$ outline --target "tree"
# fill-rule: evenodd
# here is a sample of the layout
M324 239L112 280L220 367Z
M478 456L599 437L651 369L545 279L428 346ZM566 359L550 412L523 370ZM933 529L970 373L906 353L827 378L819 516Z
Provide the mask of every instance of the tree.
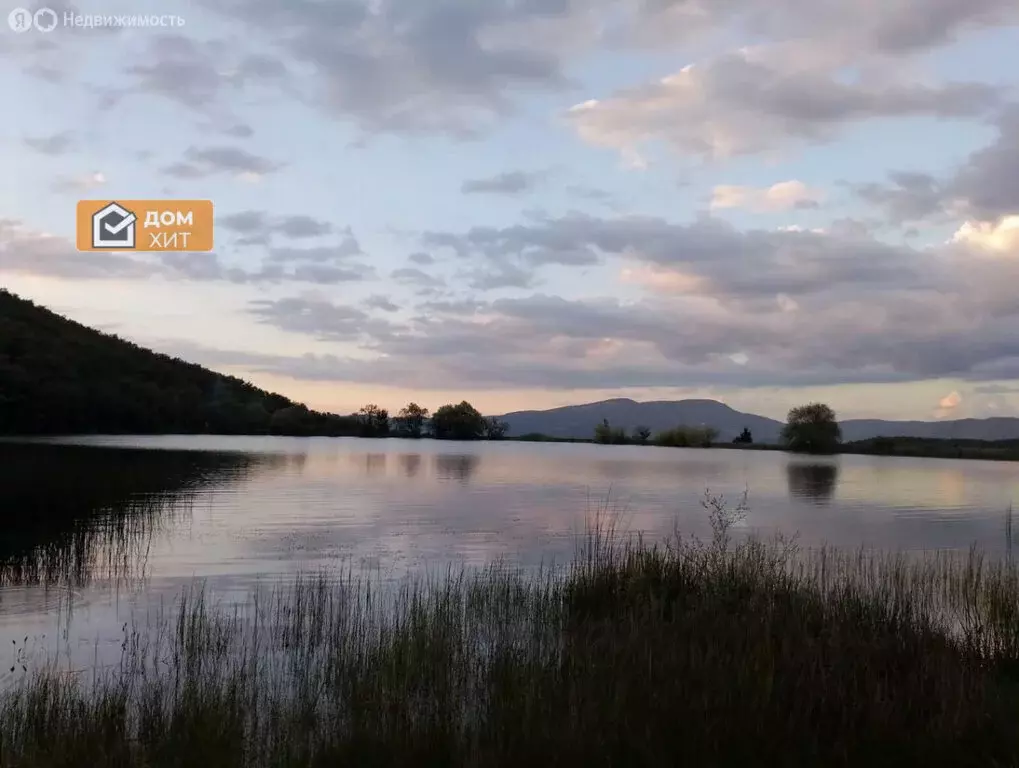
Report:
M416 438L420 438L422 435L424 423L428 416L429 412L427 408L423 408L414 402L411 402L399 412L396 426L398 434L405 437Z
M508 423L500 420L495 417L489 417L485 422L485 436L490 440L500 440L504 438L509 427Z
M689 426L681 425L660 433L655 438L655 443L660 446L675 447L710 447L718 435L718 430L710 426Z
M652 430L646 426L639 426L635 428L633 435L636 441L641 444L646 444L650 438Z
M302 405L293 405L277 410L271 417L269 421L269 429L271 435L302 436L308 434L308 420L310 415L308 409Z
M615 428L611 427L607 419L603 419L603 422L595 427L594 436L595 443L608 444L624 444L627 442L624 428Z
M753 442L752 435L751 431L745 427L739 436L733 439L733 443L750 444Z
M465 400L456 405L450 404L444 405L437 409L432 418L432 433L438 439L463 440L476 440L482 438L486 433L486 421L483 415Z
M787 422L782 431L781 437L788 449L792 451L818 454L835 452L841 440L841 430L834 411L828 405L820 403L810 403L790 410L787 417Z
M389 415L387 410L374 404L369 404L362 407L358 414L361 430L361 436L366 437L384 437L389 435Z

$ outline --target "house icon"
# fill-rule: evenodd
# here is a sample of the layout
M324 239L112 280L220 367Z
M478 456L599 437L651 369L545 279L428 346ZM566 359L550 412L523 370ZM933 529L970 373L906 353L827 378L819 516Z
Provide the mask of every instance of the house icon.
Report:
M92 215L92 247L98 249L115 248L134 249L135 245L136 215L113 201Z

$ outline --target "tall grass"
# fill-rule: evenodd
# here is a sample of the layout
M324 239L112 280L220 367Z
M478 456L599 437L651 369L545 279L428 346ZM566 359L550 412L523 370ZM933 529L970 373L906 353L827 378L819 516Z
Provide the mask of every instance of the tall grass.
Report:
M528 576L501 566L403 582L394 592L352 574L308 576L257 594L244 608L217 607L199 586L182 593L178 606L151 625L126 630L120 667L84 682L51 667L36 670L0 700L0 764L7 766L325 766L514 766L527 765L674 766L680 765L971 766L1016 765L1019 755L1019 578L1011 563L985 560L979 552L932 554L922 558L829 550L803 551L792 541L731 540L730 531L746 509L709 496L705 500L714 534L708 543L675 537L654 546L600 526L590 531L573 565Z

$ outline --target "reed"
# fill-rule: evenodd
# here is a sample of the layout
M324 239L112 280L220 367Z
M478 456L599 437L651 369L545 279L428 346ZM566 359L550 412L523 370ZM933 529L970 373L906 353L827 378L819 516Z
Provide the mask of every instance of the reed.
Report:
M199 585L184 591L173 609L144 626L126 628L120 666L82 681L48 665L31 671L0 699L0 764L7 766L515 766L526 765L645 766L859 766L997 766L1019 764L1019 573L1009 560L991 561L979 552L904 554L802 549L790 540L731 539L746 506L707 496L714 536L707 543L676 536L654 545L621 533L607 520L589 530L572 565L526 574L502 565L404 580L395 590L353 573L307 575L256 593L245 607L224 609Z

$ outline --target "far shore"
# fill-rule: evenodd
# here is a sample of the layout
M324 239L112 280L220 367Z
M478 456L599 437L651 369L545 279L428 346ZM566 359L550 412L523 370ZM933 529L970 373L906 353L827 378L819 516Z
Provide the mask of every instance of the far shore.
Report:
M924 458L1002 461L1019 461L1019 439L990 441L965 439L896 437L878 437L841 443L835 452L824 454L813 454L790 451L786 446L774 443L715 442L705 445L690 445L689 448L788 452L800 456L813 456L820 457L844 454ZM525 435L500 437L494 441L581 444L603 444L593 438L558 437L539 433L530 433ZM262 433L127 433L109 432L102 435L123 436L136 434L140 436L155 436L164 435L256 437L273 436ZM58 437L96 436L100 433L80 433L80 435L32 434L0 434L0 441L33 440ZM624 442L611 443L617 445L660 447L652 439L644 442L628 437ZM413 438L392 434L387 436L375 436L369 439L382 439L403 437L407 439L446 440L429 435ZM284 437L359 437L354 435L295 435L277 434ZM470 442L489 441L493 438L481 438Z
M962 439L895 437L878 437L864 440L842 443L833 455L843 454L955 459L1010 461L1019 461L1019 439L992 441ZM789 452L784 445L772 443L714 442L701 448ZM506 436L506 440L521 442L596 443L593 438L577 438L557 437L535 433L521 436ZM654 445L650 442L644 443L631 440L624 444L633 445Z

